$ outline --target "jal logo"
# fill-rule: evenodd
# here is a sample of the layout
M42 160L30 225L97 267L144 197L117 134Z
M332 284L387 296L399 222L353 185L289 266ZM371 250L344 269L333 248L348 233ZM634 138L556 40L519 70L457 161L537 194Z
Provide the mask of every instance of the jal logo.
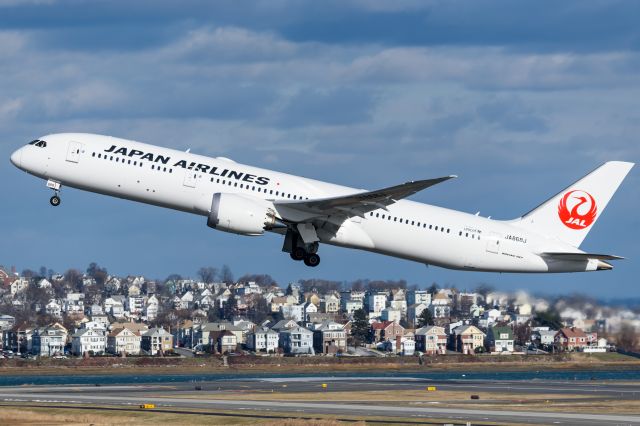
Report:
M558 214L560 219L564 225L572 229L585 229L593 223L597 215L597 207L595 199L587 192L579 190L573 190L566 193L559 202L558 209Z

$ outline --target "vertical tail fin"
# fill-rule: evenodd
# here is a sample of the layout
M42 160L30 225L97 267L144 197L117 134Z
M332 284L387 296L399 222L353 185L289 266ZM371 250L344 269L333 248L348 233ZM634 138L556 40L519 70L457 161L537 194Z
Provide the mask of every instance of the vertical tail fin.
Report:
M540 205L520 218L513 221L513 225L550 237L554 237L575 247L579 247L632 167L635 163L615 161L611 161L606 163Z

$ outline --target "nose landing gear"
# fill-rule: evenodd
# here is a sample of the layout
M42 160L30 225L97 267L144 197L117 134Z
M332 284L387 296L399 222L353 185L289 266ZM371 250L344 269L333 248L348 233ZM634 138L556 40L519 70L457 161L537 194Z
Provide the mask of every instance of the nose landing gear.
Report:
M60 205L61 201L60 196L59 198L59 193L61 186L60 182L49 179L47 182L47 187L54 190L54 196L51 197L49 201L52 206L56 207Z

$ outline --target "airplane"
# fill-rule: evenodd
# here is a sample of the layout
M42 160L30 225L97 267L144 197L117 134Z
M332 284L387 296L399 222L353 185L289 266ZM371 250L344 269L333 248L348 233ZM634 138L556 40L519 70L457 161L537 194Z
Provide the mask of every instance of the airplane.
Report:
M81 133L63 133L44 136L16 150L11 156L11 162L20 169L44 180L54 194L50 199L51 206L61 205L60 190L64 186L205 216L208 228L248 236L257 236L272 232L284 236L282 251L313 268L321 262L317 251L320 243L368 251L450 269L475 271L536 273L559 272L580 272L613 269L609 261L623 258L613 255L586 253L578 248L634 164L629 162L609 161L522 216L512 220L498 220L407 200L414 193L457 177L453 175L409 182L373 191L361 190L240 164L223 157L208 157L115 137Z

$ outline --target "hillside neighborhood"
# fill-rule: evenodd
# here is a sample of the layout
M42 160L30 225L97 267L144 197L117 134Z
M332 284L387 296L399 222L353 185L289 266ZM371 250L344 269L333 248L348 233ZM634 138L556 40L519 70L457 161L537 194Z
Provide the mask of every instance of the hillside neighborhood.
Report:
M636 348L640 313L624 308L607 307L579 297L548 299L521 292L510 294L482 286L470 292L431 285L427 290L409 286L403 281L359 281L347 284L323 280L293 282L282 288L267 275L245 276L235 281L227 268L201 268L196 279L171 276L161 282L140 276L116 277L94 263L83 273L72 269L61 275L46 270L18 272L0 267L0 329L2 333L2 357L32 357L152 356L225 354L230 355L257 354L270 355L397 356L463 354L540 354L567 351L604 352L620 347L631 351Z

